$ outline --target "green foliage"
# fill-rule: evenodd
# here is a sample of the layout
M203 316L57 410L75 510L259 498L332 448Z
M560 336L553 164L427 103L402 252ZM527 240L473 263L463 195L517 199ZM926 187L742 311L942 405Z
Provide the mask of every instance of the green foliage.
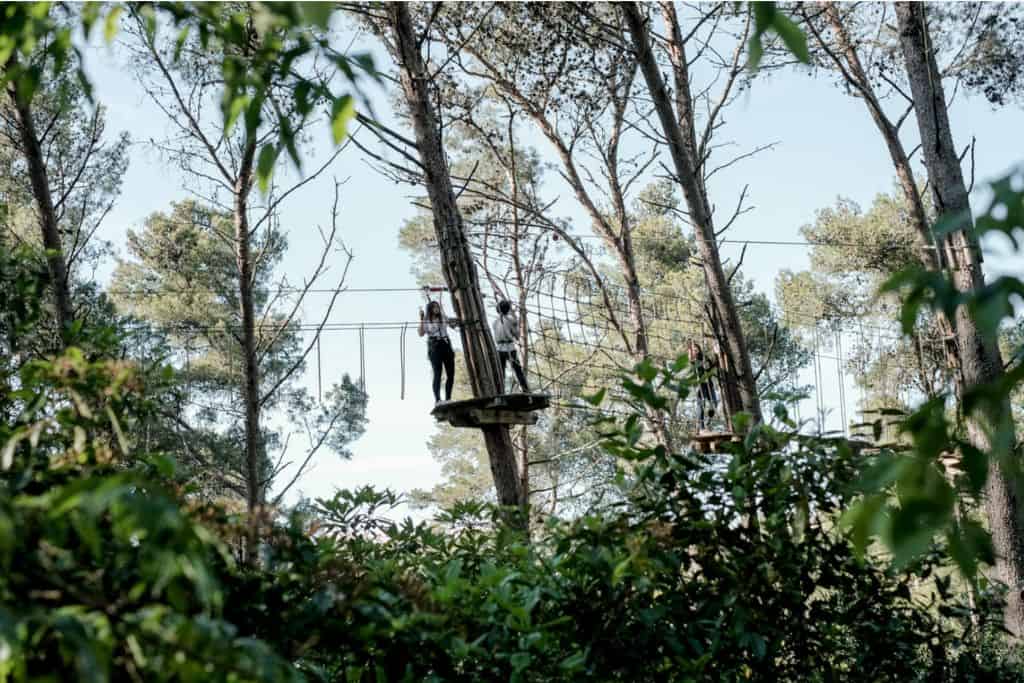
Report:
M58 680L101 681L126 678L161 681L294 680L293 669L264 644L240 635L238 628L219 618L223 597L215 569L226 557L215 536L183 512L179 499L159 481L174 468L169 460L136 451L132 433L124 428L147 407L134 366L121 361L89 358L72 346L61 357L24 363L18 370L15 390L6 375L0 395L0 444L0 679L13 681ZM18 337L38 313L39 282L31 284L32 272L17 274L18 262L3 260L0 281L17 283L24 301L5 306L5 347L18 348Z
M979 417L991 447L986 452L973 447L961 434L960 426L944 410L943 396L924 403L903 421L903 429L913 440L909 454L885 453L861 481L866 496L846 514L861 550L875 534L887 544L898 564L909 562L926 551L935 535L944 538L948 552L967 576L973 580L980 563L993 562L991 541L985 529L956 515L956 500L978 500L985 486L992 462L998 463L1006 477L1020 477L1019 456L1008 400L1024 381L1024 365L1014 362L992 383L967 388L962 399L963 415ZM946 274L909 269L890 278L882 292L899 292L903 298L901 317L904 333L909 333L923 312L943 312L952 319L962 308L976 320L987 342L996 345L1001 326L1014 316L1014 299L1024 293L1024 283L1017 277L1003 276L970 291L960 291ZM1024 190L1020 189L1024 175L1018 170L991 185L993 198L984 214L975 222L978 236L995 232L1005 235L1019 248L1015 233L1024 228ZM950 483L939 460L941 454L961 452L963 473ZM942 217L937 232L948 231L950 225L963 224L963 217Z
M266 2L243 3L228 7L224 3L164 2L158 3L86 3L78 15L86 40L101 22L105 39L109 43L117 33L119 18L125 9L141 18L147 36L153 41L162 18L171 20L178 49L194 33L204 50L220 49L221 107L224 134L229 134L240 119L251 139L270 116L278 129L277 137L263 141L258 155L257 181L265 193L277 158L283 150L301 168L296 137L318 105L325 105L334 144L340 144L355 113L355 96L361 97L360 73L379 79L368 54L346 55L332 48L326 32L333 8L325 3L307 2L282 3ZM70 57L81 52L73 40L75 25L61 20L50 2L7 2L0 4L0 85L14 84L17 98L30 103L46 77L62 78ZM302 75L296 65L313 57L323 58L335 68L331 73L314 76ZM91 85L80 60L73 71L86 95L91 97ZM336 92L336 76L356 93ZM275 90L290 93L287 104L271 97Z
M60 78L69 59L77 49L72 43L72 26L60 22L51 12L51 2L4 2L0 8L0 79L0 83L5 89L13 83L15 96L22 102L30 102L44 79L49 76ZM92 25L99 12L99 4L95 2L87 14L91 22L82 21L87 33L91 32ZM80 64L76 70L77 76L87 93L92 92Z
M605 446L632 467L633 475L621 478L621 497L612 505L571 520L550 519L527 546L501 524L501 512L484 503L462 503L441 514L433 524L390 521L384 514L400 501L393 495L364 488L310 504L273 538L264 568L241 575L226 601L231 621L252 624L257 634L290 654L310 680L388 681L501 680L950 680L1012 673L1007 654L982 658L964 632L967 611L950 594L940 555L932 553L897 572L871 556L857 557L835 520L850 500L859 457L845 442L804 437L780 407L780 430L761 424L727 454L671 453L647 446L635 429L642 414L604 424ZM658 404L657 394L689 392L694 381L684 358L670 367L637 366L626 386L646 404Z
M8 450L0 483L0 672L9 680L347 681L548 680L954 680L1011 675L1009 656L987 640L984 651L971 649L963 607L950 595L939 555L930 552L900 572L853 551L835 521L849 501L858 457L844 442L804 437L780 406L777 427L756 425L724 454L673 453L646 445L639 411L619 422L602 421L603 446L624 464L615 501L572 520L549 519L530 544L503 523L503 512L483 503L459 503L430 523L395 522L388 517L401 498L363 488L299 507L286 522L266 529L261 563L236 567L217 534L230 535L239 523L212 506L189 504L166 482L175 469L168 459L139 450L132 427L149 406L133 364L86 357L73 348L60 358L28 362L19 371L17 388L0 394L0 441ZM640 363L622 383L641 409L689 393L697 380L686 358L663 367ZM19 264L6 261L1 282L21 282L33 275L9 272ZM30 322L36 306L27 301L9 319ZM29 299L39 288L24 284Z
M367 54L351 56L340 53L331 46L326 33L333 8L314 2L278 3L259 2L226 7L218 3L167 2L139 7L148 39L154 40L158 27L157 9L172 16L177 31L175 41L181 46L195 31L202 51L216 50L223 81L220 104L225 134L230 134L239 120L244 124L246 139L256 139L258 129L271 118L278 132L277 137L262 143L257 155L256 175L261 192L267 192L277 157L285 150L294 164L301 169L301 157L297 145L297 132L303 129L319 103L326 105L332 138L337 145L346 137L348 124L355 117L355 100L352 93L336 93L331 80L337 74L358 93L360 76L356 68L376 79L371 60ZM301 73L296 65L313 57L325 58L336 69L333 74L311 77ZM280 102L274 92L284 93L290 102Z
M805 36L798 26L781 11L774 2L752 2L748 5L754 16L754 29L749 40L748 53L748 68L753 69L757 68L764 53L763 39L766 33L773 32L777 34L783 42L788 51L792 53L800 62L809 63L810 57Z

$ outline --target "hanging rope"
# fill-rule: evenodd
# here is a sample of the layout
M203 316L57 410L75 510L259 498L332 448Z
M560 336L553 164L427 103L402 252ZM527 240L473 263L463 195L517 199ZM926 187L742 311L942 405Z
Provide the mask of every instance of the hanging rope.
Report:
M365 326L360 325L359 334L360 362L360 380L361 390L365 395L366 391L365 348Z
M321 352L321 339L319 334L317 334L316 341L317 371L318 402L322 403L322 375Z
M406 376L406 335L408 327L408 323L403 325L400 335L400 380L401 384L400 395L400 399L404 400L405 396Z

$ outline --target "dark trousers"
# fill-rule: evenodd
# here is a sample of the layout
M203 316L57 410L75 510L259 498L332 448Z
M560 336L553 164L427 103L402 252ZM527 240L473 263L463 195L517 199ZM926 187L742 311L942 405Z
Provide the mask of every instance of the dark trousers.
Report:
M446 373L445 394L445 400L450 401L454 382L454 365L455 357L450 341L446 338L433 338L428 341L428 357L431 364L433 375L432 387L435 401L440 401L440 388L442 365Z
M504 386L504 381L506 369L506 364L510 362L522 392L529 392L528 385L522 368L518 360L516 352L513 350L511 351L499 351L499 356L501 363L502 382Z
M705 381L700 384L697 397L698 411L698 428L703 431L706 427L708 418L713 417L717 403L717 396L713 384L709 381ZM710 404L710 410L705 415L705 401Z

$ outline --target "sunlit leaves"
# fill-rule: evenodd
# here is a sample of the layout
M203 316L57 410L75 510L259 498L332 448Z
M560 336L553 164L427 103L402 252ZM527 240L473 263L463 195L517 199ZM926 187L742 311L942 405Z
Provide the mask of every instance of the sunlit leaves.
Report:
M276 128L277 142L263 144L258 154L256 173L258 186L266 193L280 151L285 151L296 166L301 168L301 155L296 143L298 133L313 114L316 101L328 104L331 135L336 145L346 136L348 122L355 114L355 97L350 93L335 93L328 79L303 75L295 68L298 62L325 53L334 62L343 61L346 68L342 71L345 82L358 92L358 77L348 66L348 57L335 54L325 38L314 31L326 28L333 7L327 3L254 3L239 11L226 13L219 4L189 3L169 3L164 5L179 26L197 25L200 44L205 48L222 50L221 69L224 83L221 102L226 132L230 132L240 119L245 122L245 136L254 139L263 126L272 125ZM294 104L293 112L282 107L270 94L281 90L288 91Z
M13 82L17 99L25 104L31 102L42 79L57 75L64 69L75 48L72 42L73 26L58 21L51 12L51 2L5 2L0 7L0 87ZM82 24L87 36L102 15L102 3L87 3L82 14ZM116 30L118 9L112 9L107 12L104 23L106 36ZM92 93L80 63L74 68L86 94Z
M119 21L124 8L116 5L111 8L106 17L104 23L104 40L109 43L113 41L119 29Z
M355 115L355 101L352 96L347 95L335 100L331 106L331 125L332 137L335 144L340 144L346 137L348 124Z
M175 32L173 56L177 62L187 41L193 34L203 50L221 50L220 65L222 88L221 104L224 132L229 134L240 120L244 122L246 135L254 138L263 126L276 126L278 155L284 149L293 163L301 168L301 157L295 137L315 111L314 103L326 103L333 143L341 144L356 108L355 96L360 96L359 77L349 64L350 60L373 78L377 78L370 55L338 55L324 34L335 6L328 3L252 3L230 11L221 3L168 2L155 4L85 3L81 13L81 25L87 38L102 23L105 41L110 42L116 36L120 19L126 8L140 18L147 38L155 41L161 14L169 19ZM0 36L0 85L14 82L18 98L29 103L46 74L61 72L76 47L72 43L73 25L61 25L50 13L50 2L3 3ZM335 92L332 75L311 77L295 67L301 61L324 55L338 67L344 84L355 92ZM294 112L275 106L271 112L267 107L268 93L280 89L294 92ZM87 75L80 63L76 67L76 75L87 96L93 91ZM273 166L258 169L259 186L266 192ZM46 45L41 55L34 54L38 45ZM260 159L269 160L269 152L260 151Z

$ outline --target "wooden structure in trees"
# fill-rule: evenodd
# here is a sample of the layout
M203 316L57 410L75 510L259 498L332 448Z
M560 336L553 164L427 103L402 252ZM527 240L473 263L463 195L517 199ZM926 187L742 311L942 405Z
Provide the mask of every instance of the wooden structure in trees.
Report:
M723 446L729 443L739 442L741 438L740 436L730 432L699 432L691 437L692 448L702 453L714 453L723 451Z
M431 414L440 422L447 422L454 427L480 428L495 425L533 425L540 419L537 411L548 408L550 404L550 396L545 394L514 393L459 401L442 402L435 407Z

